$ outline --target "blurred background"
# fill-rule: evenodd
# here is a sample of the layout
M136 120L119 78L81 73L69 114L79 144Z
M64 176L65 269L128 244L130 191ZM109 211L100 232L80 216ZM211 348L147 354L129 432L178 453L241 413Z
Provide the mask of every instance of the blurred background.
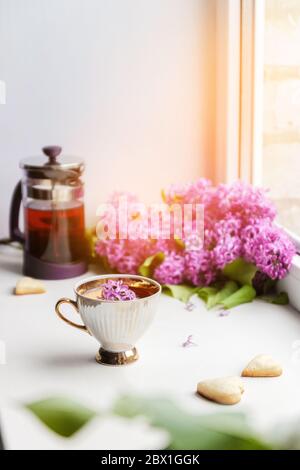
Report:
M0 79L6 82L6 105L0 107L0 150L2 169L0 173L0 236L7 236L8 205L13 189L20 176L19 160L24 157L40 155L42 145L62 145L64 154L80 156L86 160L86 205L88 222L94 222L96 208L114 190L131 190L150 202L159 201L161 188L172 182L186 181L201 175L212 176L213 170L211 161L213 140L214 60L215 4L214 0L20 0L0 0Z

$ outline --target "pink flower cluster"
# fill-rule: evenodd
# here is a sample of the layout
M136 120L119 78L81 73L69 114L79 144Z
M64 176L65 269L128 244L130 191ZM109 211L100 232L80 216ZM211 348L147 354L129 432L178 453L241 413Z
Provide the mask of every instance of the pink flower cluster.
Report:
M188 237L184 237L179 244L175 236L168 239L143 236L147 233L148 214L133 210L128 212L128 220L138 222L143 237L134 240L116 238L97 241L96 252L109 263L110 268L122 273L135 274L146 258L160 252L165 253L165 260L153 271L153 277L163 284L179 284L186 282L196 286L207 286L219 278L224 267L229 263L240 257L256 265L259 271L274 280L283 278L289 270L295 251L294 246L285 233L273 223L276 215L276 210L272 203L266 196L266 191L240 182L228 185L222 184L215 187L205 178L192 183L181 185L173 185L163 193L168 208L175 204L202 204L204 208L204 242L200 249L187 249ZM110 202L116 205L119 195L115 195ZM134 196L128 195L129 200L138 203Z

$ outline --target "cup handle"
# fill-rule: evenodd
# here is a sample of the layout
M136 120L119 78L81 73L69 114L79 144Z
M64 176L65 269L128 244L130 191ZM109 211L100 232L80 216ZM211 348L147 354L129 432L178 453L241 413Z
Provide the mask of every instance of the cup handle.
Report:
M68 324L78 329L90 333L85 325L78 324L68 319L62 314L60 310L60 307L64 302L73 306L77 313L79 313L78 309L77 302L72 300L68 298L62 298L56 303L55 310L55 311L59 318L61 319Z

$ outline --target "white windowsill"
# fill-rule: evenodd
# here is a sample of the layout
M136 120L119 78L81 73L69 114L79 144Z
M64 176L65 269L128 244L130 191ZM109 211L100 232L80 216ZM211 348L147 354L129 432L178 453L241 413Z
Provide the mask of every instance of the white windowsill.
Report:
M300 311L300 256L296 255L293 260L291 268L289 273L283 280L278 283L278 291L286 291L289 297L290 303L294 308Z
M218 405L196 396L194 391L198 381L204 378L238 374L249 360L258 353L265 352L273 355L283 364L284 374L277 379L260 379L259 384L252 380L244 381L247 390L241 402L229 411L246 413L256 426L263 431L300 414L299 389L300 384L299 365L295 348L299 327L299 315L289 306L273 305L258 300L233 309L227 317L220 317L216 311L207 311L203 303L196 299L196 308L188 313L183 304L166 296L162 296L156 318L152 326L139 343L140 359L137 363L123 369L103 367L93 361L98 345L94 339L64 324L55 316L54 305L60 296L73 296L72 287L76 280L46 281L47 294L21 297L11 295L12 288L21 274L21 253L9 247L0 247L1 312L0 319L0 338L6 346L6 365L1 365L1 390L0 395L1 425L6 448L88 448L127 448L145 448L146 438L142 432L137 439L134 429L129 428L125 436L120 422L111 419L100 424L98 429L88 428L73 441L60 440L20 407L20 403L53 395L63 395L70 396L96 409L105 409L117 396L126 393L171 397L192 413L212 413L228 411L227 407ZM191 333L198 347L182 348L181 344ZM101 434L105 434L105 440L100 439Z

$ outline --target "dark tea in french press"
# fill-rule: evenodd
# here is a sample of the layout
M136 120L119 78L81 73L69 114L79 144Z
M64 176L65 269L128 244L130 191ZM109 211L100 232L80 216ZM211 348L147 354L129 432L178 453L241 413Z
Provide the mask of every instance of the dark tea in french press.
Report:
M86 264L85 260L86 252L83 195L83 185L81 178L84 167L83 162L72 158L60 157L61 147L53 146L42 149L46 157L22 160L21 164L24 174L22 181L18 183L12 200L10 220L10 233L11 239L21 242L24 246L24 274L43 279L58 279L72 277L82 274L86 271ZM24 211L24 234L19 230L19 211L21 200L23 201Z

